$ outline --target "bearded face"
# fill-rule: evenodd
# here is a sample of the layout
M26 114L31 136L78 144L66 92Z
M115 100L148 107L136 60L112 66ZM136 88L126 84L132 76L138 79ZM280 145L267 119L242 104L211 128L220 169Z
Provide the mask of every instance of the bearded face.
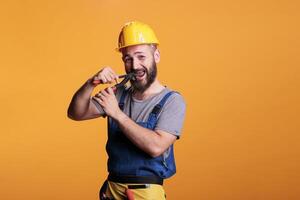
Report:
M157 74L157 67L155 62L153 61L149 69L149 70L145 67L143 67L139 69L133 69L129 72L133 72L135 75L135 79L130 81L134 91L143 92L150 87L151 84L155 81Z
M142 93L145 91L155 82L157 74L157 64L159 61L159 53L155 46L145 44L147 45L140 45L130 46L123 49L122 52L123 56L122 59L124 63L125 67L127 73L132 73L132 71L135 75L135 79L131 80L131 84L134 91L140 92Z

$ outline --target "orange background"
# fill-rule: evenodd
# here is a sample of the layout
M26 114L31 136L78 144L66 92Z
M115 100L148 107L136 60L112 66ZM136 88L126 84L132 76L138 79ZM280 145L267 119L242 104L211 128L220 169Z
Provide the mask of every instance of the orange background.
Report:
M105 65L111 66L119 73L123 73L123 66L119 54L115 52L119 30L125 22L135 19L148 23L153 27L161 43L161 62L158 66L160 80L164 84L181 92L187 103L187 114L181 140L177 141L175 146L178 174L165 182L168 199L234 200L295 200L300 198L300 129L299 125L300 101L299 89L300 83L300 59L299 2L290 0L264 1L223 1L219 0L207 1L187 0L181 1L93 0L53 0L49 1L27 0L18 1L1 1L0 6L1 33L0 44L1 123L0 168L0 198L6 200L69 200L96 200L99 188L106 176L106 155L104 149L106 138L106 121L99 119L81 122L74 122L67 118L66 113L68 105L73 94L87 79Z

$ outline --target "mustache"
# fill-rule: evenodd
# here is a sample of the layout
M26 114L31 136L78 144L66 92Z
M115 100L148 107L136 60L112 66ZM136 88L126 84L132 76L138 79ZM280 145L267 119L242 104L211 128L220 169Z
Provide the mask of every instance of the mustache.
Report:
M130 70L130 73L132 73L136 74L141 71L146 72L148 75L148 71L146 67L143 67L139 69L134 69Z

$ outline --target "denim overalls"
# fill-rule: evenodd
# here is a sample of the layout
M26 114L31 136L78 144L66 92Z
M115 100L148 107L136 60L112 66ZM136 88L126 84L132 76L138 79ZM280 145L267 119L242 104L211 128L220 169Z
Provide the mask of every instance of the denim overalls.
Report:
M108 125L108 140L106 146L106 150L109 156L108 161L108 169L109 173L120 175L129 176L157 176L163 179L167 178L175 174L176 170L175 162L174 160L173 145L170 146L166 152L159 156L154 158L144 152L134 145L122 132L114 120L110 120L110 122ZM158 116L165 103L170 96L174 93L174 91L170 91L161 99L159 103L155 105L146 122L135 122L145 128L149 129L154 130L155 127L158 120ZM119 106L121 110L123 110L125 97L130 93L128 90L124 90L122 94L119 102Z

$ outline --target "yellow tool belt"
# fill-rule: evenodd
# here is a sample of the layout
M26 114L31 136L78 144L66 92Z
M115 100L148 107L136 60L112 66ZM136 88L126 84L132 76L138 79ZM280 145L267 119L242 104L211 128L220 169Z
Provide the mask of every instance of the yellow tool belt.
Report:
M162 186L163 185L155 184L125 183L120 183L109 181L105 181L100 191L100 200L165 200L166 198L165 192Z

